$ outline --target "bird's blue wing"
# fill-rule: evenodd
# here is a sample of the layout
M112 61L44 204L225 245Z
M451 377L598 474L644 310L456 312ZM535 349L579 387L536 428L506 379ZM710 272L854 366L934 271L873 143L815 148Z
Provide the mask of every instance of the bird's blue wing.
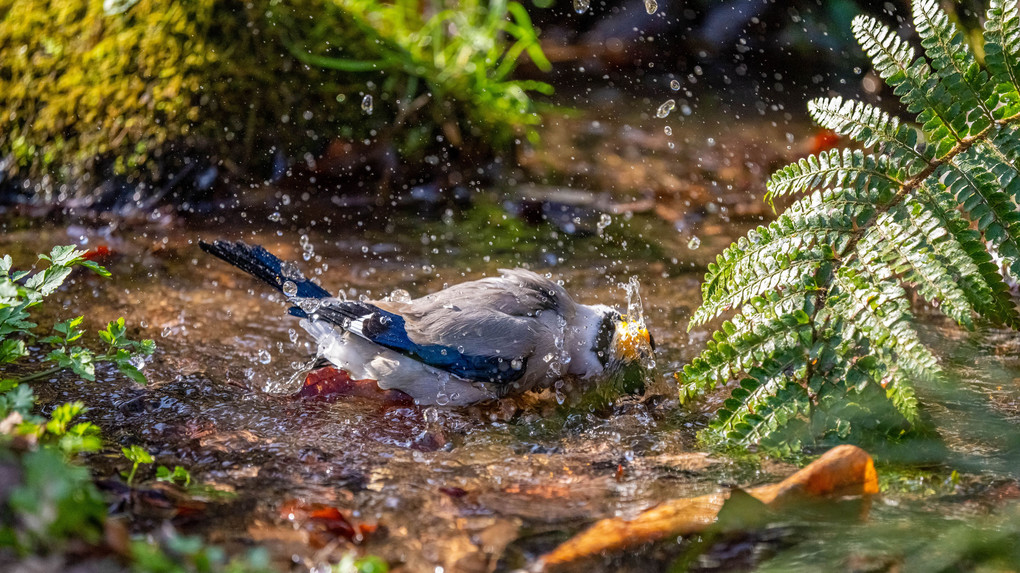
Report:
M400 315L383 310L373 305L360 302L331 302L322 305L310 314L299 307L292 307L288 310L292 315L313 320L324 320L365 339L436 368L468 380L505 384L518 380L525 373L527 357L518 358L523 362L513 365L511 359L497 356L481 356L464 354L454 347L443 345L424 345L413 342L407 334L405 320Z

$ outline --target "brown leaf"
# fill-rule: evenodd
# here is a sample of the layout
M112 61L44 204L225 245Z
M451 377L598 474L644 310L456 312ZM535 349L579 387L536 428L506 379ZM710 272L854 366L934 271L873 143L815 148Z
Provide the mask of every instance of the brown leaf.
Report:
M631 520L616 518L602 520L562 544L541 559L543 570L548 571L591 557L623 550L667 538L700 532L716 522L720 511L731 496L731 492L720 492L703 496L669 501L647 510ZM746 493L771 508L780 508L827 496L844 495L872 495L878 493L877 475L871 458L863 449L844 444L830 450L818 459L780 483L749 489Z

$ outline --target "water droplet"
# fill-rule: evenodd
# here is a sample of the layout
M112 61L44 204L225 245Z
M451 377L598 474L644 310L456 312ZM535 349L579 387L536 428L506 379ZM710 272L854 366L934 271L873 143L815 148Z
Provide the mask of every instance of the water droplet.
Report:
M371 95L365 95L361 103L361 107L364 112L368 114L372 114L373 110L373 99Z
M273 213L269 215L268 219L273 222L278 222L282 220L282 216L280 212L278 211L274 211Z
M597 224L597 232L599 236L602 236L604 229L608 227L612 223L612 219L610 215L604 213L600 215L600 219Z
M587 11L590 6L590 0L573 0L573 6L576 13L581 14Z
M699 237L695 236L689 240L688 245L687 245L689 249L694 250L698 249L701 245L701 241Z
M511 367L515 370L520 370L522 369L524 364L523 360L519 358L516 358L511 361Z
M172 329L170 326L166 326L161 332L161 336L164 338L168 336L172 333Z
M448 404L451 398L444 392L439 392L436 396L436 405L444 406Z
M298 305L305 313L310 315L318 310L322 303L322 299L310 298L302 298L297 301Z
M543 356L543 361L547 363L548 363L552 362L555 358L554 354L550 352Z
M436 408L428 407L423 410L423 421L429 424L434 424L440 421L439 411Z
M646 12L650 15L656 12L658 8L658 4L656 0L645 0L645 4Z
M665 135L670 136L672 135L672 129L670 126L666 126L665 125L664 130Z
M258 361L262 364L269 364L271 361L271 356L269 352L263 348L258 351Z
M409 303L412 299L408 291L401 289L395 289L389 294L389 299L394 302L403 303Z
M291 342L292 343L296 343L298 339L298 334L296 330L292 328L288 330L288 337Z
M670 113L676 107L676 103L674 99L670 99L660 105L656 112L656 117L661 118L667 117Z
M282 287L282 290L285 295L289 297L292 297L296 295L298 291L298 286L292 281L285 281Z
M556 390L555 393L555 399L556 401L559 405L563 405L566 399L566 398L565 394L558 390Z
M675 79L671 81L670 86L673 91L678 91L681 87L681 83L677 80Z
M138 370L140 371L144 369L146 365L146 361L145 361L144 357L136 355L137 356L133 356L129 359L129 363Z

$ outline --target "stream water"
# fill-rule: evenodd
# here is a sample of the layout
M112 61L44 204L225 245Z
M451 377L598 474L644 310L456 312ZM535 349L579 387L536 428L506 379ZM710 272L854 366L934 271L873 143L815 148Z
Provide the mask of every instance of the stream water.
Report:
M309 196L301 186L257 189L241 196L235 206L182 221L171 217L135 223L82 218L61 226L7 216L0 246L22 268L55 243L108 248L112 280L76 274L51 311L64 318L85 313L91 330L126 315L132 338L155 338L159 350L144 370L151 383L143 388L105 369L93 384L63 373L35 387L45 405L80 399L110 445L87 461L101 479L128 467L119 447L138 444L153 454L158 464L186 466L198 484L186 511L161 509L136 498L131 503L132 529L145 532L170 516L175 527L235 550L255 544L268 548L277 564L303 569L334 562L354 545L335 523L320 518L325 508L336 508L363 530L356 550L376 554L408 571L461 572L508 571L528 566L535 558L600 517L631 516L665 499L705 494L726 485L748 486L781 479L796 467L787 463L749 461L706 451L696 440L713 407L712 399L692 411L679 407L671 374L698 353L710 330L686 331L687 319L697 305L703 266L733 239L766 215L759 200L763 175L800 152L798 145L812 136L806 127L743 123L706 138L695 129L607 128L587 121L575 136L593 138L582 158L527 156L533 170L546 165L573 187L632 189L603 197L516 185L473 192L473 207L449 209L441 203L405 206L383 219ZM315 353L279 294L197 249L199 239L244 239L294 261L329 290L343 290L348 298L384 296L399 288L416 296L517 265L552 274L580 302L625 305L624 282L639 277L647 322L658 344L657 367L643 397L624 397L603 412L574 411L545 394L526 406L424 410L357 398L321 402L290 397L302 380L293 376ZM880 467L886 491L870 522L892 526L922 513L938 528L962 515L980 515L1020 495L1016 482L1020 448L1017 337L998 331L963 333L921 308L927 335L968 390L949 384L928 391L946 438L930 449L886 454L897 463ZM838 521L838 526L782 527L718 544L694 561L696 570L752 569L776 553L790 569L824 562L826 542L864 525ZM598 564L597 571L664 571L684 543ZM539 205L547 219L534 225L519 216L523 206Z

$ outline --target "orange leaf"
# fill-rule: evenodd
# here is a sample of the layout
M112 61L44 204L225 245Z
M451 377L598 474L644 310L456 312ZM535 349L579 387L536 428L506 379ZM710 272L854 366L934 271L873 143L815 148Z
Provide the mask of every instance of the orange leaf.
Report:
M541 559L543 570L548 571L598 555L620 551L663 539L700 532L716 522L719 512L731 496L731 492L720 492L703 496L667 501L640 514L632 520L614 518L602 520L562 544ZM856 446L844 445L830 450L818 459L780 483L749 489L746 493L771 508L780 508L829 496L846 495L868 496L878 493L877 475L870 455Z

